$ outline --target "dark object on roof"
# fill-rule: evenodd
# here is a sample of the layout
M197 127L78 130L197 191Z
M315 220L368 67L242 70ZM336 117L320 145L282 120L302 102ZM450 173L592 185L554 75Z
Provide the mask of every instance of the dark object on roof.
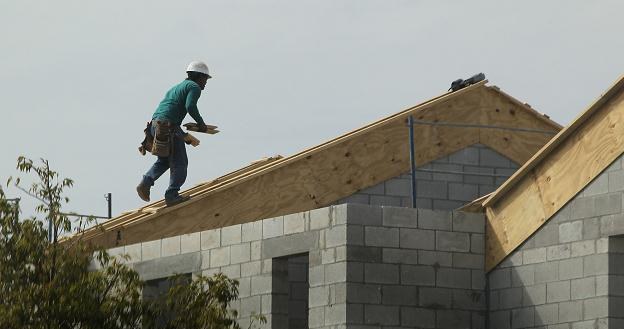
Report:
M485 80L485 75L482 73L478 73L467 79L458 79L452 82L451 86L448 91L453 91L453 92L466 87L470 85L474 84L483 80Z

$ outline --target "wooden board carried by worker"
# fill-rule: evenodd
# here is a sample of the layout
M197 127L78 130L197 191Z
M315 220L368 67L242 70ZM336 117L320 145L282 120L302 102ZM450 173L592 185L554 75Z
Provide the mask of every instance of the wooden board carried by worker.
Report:
M187 130L195 132L200 132L198 129L198 124L196 123L187 123L183 125ZM219 132L220 131L216 129L219 127L212 125L206 125L206 131L200 133L213 134L215 134Z
M409 142L406 118L412 114L416 120L431 122L452 122L476 125L472 127L455 127L431 125L420 125L415 130L416 162L419 166L477 143L491 147L519 164L525 162L561 128L558 124L493 88L480 83L452 93L447 93L421 104L289 157L274 161L208 186L193 188L192 199L182 204L139 217L125 217L121 220L113 219L103 232L91 232L87 240L104 247L129 244L248 222L327 206L347 196L409 171ZM526 128L552 132L548 134L541 133L513 132L503 134L487 133L491 130L477 125ZM506 143L510 140L521 139L523 143Z

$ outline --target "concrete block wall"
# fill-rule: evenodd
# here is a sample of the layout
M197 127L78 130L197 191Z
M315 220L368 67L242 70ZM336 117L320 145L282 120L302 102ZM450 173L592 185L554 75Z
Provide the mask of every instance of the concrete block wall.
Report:
M349 205L347 224L347 328L379 329L384 328L485 328L486 305L484 265L484 235L485 223L483 215L449 211L358 205Z
M231 306L239 311L242 325L246 327L252 313L263 313L270 322L263 328L319 328L328 329L351 328L357 329L408 328L482 328L485 322L484 228L484 215L456 212L350 204L344 204L296 214L112 249L113 254L128 253L133 259L129 262L145 280L162 279L177 273L210 274L221 272L240 281L240 299ZM305 306L307 318L301 311Z
M476 144L434 161L419 168L424 170L462 172L495 175L502 177L464 174L455 174L417 171L417 207L427 209L444 209L449 210L456 209L477 198L493 191L518 169L518 165L500 154L483 145ZM358 192L336 203L350 203L404 207L411 207L411 176L409 172Z
M622 208L624 193L624 173L621 157L594 180L519 248L489 274L490 328L590 329L624 329L624 243L624 215Z
M219 271L239 281L239 299L231 306L239 312L241 326L246 328L253 313L266 315L268 323L261 328L345 328L347 315L346 292L347 271L346 252L346 217L348 205L340 205L315 210L185 235L116 248L108 250L114 255L127 254L131 257L129 263L144 280L154 280L185 273L211 275ZM305 294L309 294L306 306L303 299ZM303 306L308 313L302 316Z

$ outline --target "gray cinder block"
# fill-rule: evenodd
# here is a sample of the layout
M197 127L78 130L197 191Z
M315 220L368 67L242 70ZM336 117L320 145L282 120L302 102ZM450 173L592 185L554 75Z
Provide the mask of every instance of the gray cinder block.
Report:
M538 326L549 325L556 324L558 320L558 304L554 303L555 304L547 304L535 306L535 325Z
M382 226L382 208L373 206L356 204L348 204L347 214L347 218L348 223L353 224L367 225L374 226Z
M220 241L221 237L221 230L219 229L214 229L216 230L201 231L200 234L201 250L206 250L214 248L219 247L221 246Z
M469 236L467 233L436 231L436 250L447 251L465 252L469 252L470 248L470 241Z
M364 316L366 324L374 324L388 326L394 326L399 325L400 321L399 308L398 306L372 305L364 305Z
M499 303L500 308L505 309L518 308L522 306L522 301L524 288L517 287L519 288L509 288L500 290L499 294L500 301L500 305Z
M574 279L583 277L583 258L570 258L572 259L561 260L559 263L559 279L562 280Z
M221 242L222 246L230 245L240 243L241 241L241 225L240 224L231 226L221 228Z
M310 231L300 234L276 237L274 238L262 240L262 246L261 251L263 259L303 253L319 247L319 231Z
M448 252L422 250L418 250L419 264L426 265L432 265L437 267L441 266L448 267L452 267L452 253Z
M596 282L595 277L587 277L589 278L584 278L573 280L571 280L571 299L575 300L578 299L584 299L594 297L596 296Z
M546 284L539 284L530 286L524 288L523 295L523 306L541 305L546 303Z
M547 259L548 261L564 259L569 258L571 253L570 246L569 244L562 244L558 245L547 247Z
M241 241L244 242L256 241L262 239L262 230L263 222L260 220L252 222L242 224L241 230L242 232L242 237Z
M377 227L365 227L365 244L369 246L392 247L399 247L399 228Z
M529 286L535 284L535 265L531 264L529 265L517 266L511 270L511 278L513 287L525 286Z
M418 209L418 224L419 228L426 229L431 229L451 231L452 229L452 212L444 210L440 210Z
M437 326L440 328L470 328L472 321L471 316L471 312L466 311L454 310L437 310L436 313Z
M547 283L547 302L549 303L565 301L570 300L570 281L559 281Z
M368 283L395 284L399 284L399 266L390 264L382 264L368 263L364 265L364 280Z
M422 198L441 199L448 199L448 191L447 182L441 181L429 181L417 180L417 189L418 197Z
M393 178L385 182L385 194L391 196L411 196L411 181L408 179Z
M380 285L363 284L355 283L347 283L347 302L350 303L377 304L381 303L381 296L382 286Z
M180 254L180 236L173 236L175 237L166 238L162 239L161 252L161 256L164 257L176 255Z
M161 257L161 240L154 240L156 241L142 242L141 245L141 251L142 259L143 261L157 258Z
M509 268L505 268L501 269L495 269L491 271L489 275L490 289L496 289L507 288L511 287L511 272Z
M216 267L225 266L230 264L230 247L224 247L220 248L217 248L210 250L210 267Z
M498 153L488 148L481 148L479 153L480 159L479 164L480 166L506 168L510 167L510 160Z
M586 198L577 198L572 201L572 207L570 217L570 219L581 219L590 217L595 216L596 212L595 207L595 198L591 197Z
M484 310L486 306L485 291L453 289L452 294L452 305L453 309L466 310Z
M594 275L608 274L609 270L608 254L592 254L594 255L583 256L583 271L585 277L589 276Z
M485 260L483 255L478 255L466 253L453 253L453 267L458 268L467 268L480 270L484 270L484 262Z
M465 232L480 233L484 233L485 229L485 218L483 214L479 213L470 213L458 211L452 212L452 230L455 232Z
M200 232L195 232L197 233L185 234L180 237L181 239L180 243L181 253L183 253L196 252L201 250L200 241Z
M329 264L325 265L325 283L327 284L343 282L347 281L347 262L340 262L338 263Z
M382 304L387 305L396 305L403 306L418 305L418 288L414 286L402 286L398 285L394 286L384 285L382 288Z
M512 328L528 328L533 326L535 322L534 319L534 315L535 311L533 307L527 307L523 308L513 309L511 314L512 320Z
M423 266L405 265L401 265L401 274L400 276L402 285L432 286L435 286L436 282L436 276L434 268L431 266Z
M478 185L473 184L453 183L449 183L448 188L449 198L450 200L463 201L467 202L475 199L479 197Z
M404 327L414 327L435 328L435 311L430 309L411 307L401 307L401 325Z
M383 207L383 226L400 227L406 227L417 228L417 210L409 208L387 207Z
M430 230L411 229L405 228L400 228L400 248L423 249L434 250L435 232Z
M582 239L583 227L583 221L576 221L570 222L563 223L559 225L559 241L562 243L570 242L574 241L578 241Z
M402 249L384 248L382 252L382 261L385 263L408 264L418 264L418 250Z
M608 316L609 310L608 301L609 301L608 297L599 297L587 299L583 300L583 319L586 320L599 318Z
M535 283L543 283L557 281L558 279L558 261L553 261L551 262L540 263L535 265Z
M283 235L283 219L282 217L278 217L276 218L266 219L262 221L263 223L263 229L262 227L263 233L262 231L264 240L265 239L279 236Z
M465 165L479 165L479 148L472 147L468 147L455 152L448 156L449 162L450 163Z
M569 322L578 321L582 320L583 314L583 301L571 301L569 302L563 302L559 304L559 322Z
M452 289L440 288L433 288L420 287L419 290L419 306L421 306L429 309L450 308L452 305Z
M470 270L464 269L444 268L440 268L437 272L436 285L440 287L457 288L470 289L471 285L471 274Z
M546 248L542 247L543 248L539 248L524 250L523 253L523 264L528 264L541 263L546 261Z
M233 245L231 247L231 263L234 264L249 262L250 260L251 254L250 247L250 243L245 243L241 244Z

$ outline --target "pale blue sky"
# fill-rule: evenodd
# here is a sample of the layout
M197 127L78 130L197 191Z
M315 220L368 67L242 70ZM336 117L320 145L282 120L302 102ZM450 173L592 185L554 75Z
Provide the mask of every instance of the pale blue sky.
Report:
M102 215L106 213L105 193L113 192L115 214L145 205L135 194L135 186L154 159L140 156L136 149L142 137L142 129L166 90L184 78L186 65L193 59L206 60L213 74L199 102L200 111L208 123L218 125L223 132L214 136L200 135L201 147L188 150L190 163L186 188L240 167L263 156L291 154L445 92L452 80L482 71L493 84L565 125L594 100L624 72L623 1L374 1L362 0L340 1L115 1L0 1L0 96L3 127L0 131L0 181L16 173L14 169L17 155L48 158L55 169L77 181L69 195L73 202L66 210ZM162 197L168 181L167 173L151 191L154 198ZM24 215L33 214L32 203L16 189L9 189L9 195L24 197Z

